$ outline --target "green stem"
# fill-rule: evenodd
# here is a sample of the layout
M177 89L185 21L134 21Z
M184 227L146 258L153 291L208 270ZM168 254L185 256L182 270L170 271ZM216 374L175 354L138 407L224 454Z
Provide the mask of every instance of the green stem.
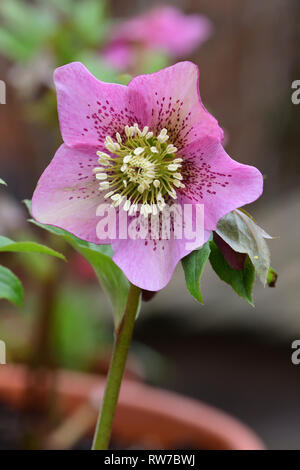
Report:
M93 443L92 450L107 450L109 444L114 416L118 400L121 383L124 371L132 335L140 298L140 289L131 284L124 316L119 327L115 332L114 345L107 380L102 406L99 415Z

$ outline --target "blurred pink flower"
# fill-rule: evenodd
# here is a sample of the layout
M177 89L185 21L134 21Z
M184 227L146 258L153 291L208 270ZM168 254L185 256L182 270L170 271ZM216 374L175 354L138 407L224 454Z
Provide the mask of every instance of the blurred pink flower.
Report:
M208 18L199 14L189 15L185 15L179 10L170 6L163 6L152 9L148 12L117 25L113 30L111 35L111 39L107 47L103 52L104 57L114 66L122 70L131 66L135 56L135 48L137 47L147 50L159 50L164 52L175 58L189 54L198 46L208 39L212 31L212 25Z
M32 209L34 218L42 223L58 226L85 240L98 244L111 243L114 253L113 259L133 284L150 291L160 290L168 283L179 260L192 251L185 238L153 239L149 231L146 238L132 239L99 239L96 232L99 217L96 212L99 205L109 202L120 211L129 211L128 224L134 220L140 205L140 212L148 221L148 215L159 216L175 199L179 206L204 204L205 242L216 227L218 222L225 214L258 198L262 192L263 182L261 174L256 168L238 163L229 157L222 146L223 132L216 120L203 106L199 92L199 70L192 62L182 62L153 74L137 76L126 86L98 81L81 63L72 63L56 70L55 77L60 125L64 142L41 177L33 196Z

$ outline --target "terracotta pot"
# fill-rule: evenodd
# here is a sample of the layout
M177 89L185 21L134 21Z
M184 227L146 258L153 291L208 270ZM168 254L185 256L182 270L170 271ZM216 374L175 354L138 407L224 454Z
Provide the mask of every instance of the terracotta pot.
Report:
M127 379L123 383L114 423L113 436L115 440L125 445L137 444L152 448L168 449L186 445L194 449L239 450L263 450L264 446L261 440L246 426L234 418L212 407L191 399ZM64 415L68 415L86 403L92 401L91 397L100 397L104 390L105 378L93 375L67 371L57 371L55 378L56 404ZM26 380L28 373L23 366L6 365L0 367L0 401L19 407L24 406L24 397L26 393ZM97 412L95 407L94 411L96 420Z

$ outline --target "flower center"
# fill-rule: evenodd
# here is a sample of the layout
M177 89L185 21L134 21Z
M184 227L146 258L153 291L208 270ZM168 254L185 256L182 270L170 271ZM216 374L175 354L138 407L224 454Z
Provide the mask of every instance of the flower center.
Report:
M124 133L125 137L124 141L119 133L116 133L116 140L107 135L105 142L106 149L115 156L113 157L103 152L97 152L98 161L101 166L94 168L95 177L100 180L99 189L106 192L104 199L110 198L114 207L118 206L125 200L123 208L131 215L137 212L140 206L140 212L146 217L151 213L155 215L165 207L165 198L169 196L176 200L176 188L184 188L183 179L180 171L182 159L175 156L177 149L173 144L169 142L169 137L165 128L156 136L146 126L140 131L138 124L132 126L125 126Z

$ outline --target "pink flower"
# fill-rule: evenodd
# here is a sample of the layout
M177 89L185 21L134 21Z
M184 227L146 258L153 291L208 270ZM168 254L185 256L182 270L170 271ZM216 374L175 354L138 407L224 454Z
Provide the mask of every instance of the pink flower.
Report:
M110 201L120 211L128 211L130 220L136 216L136 204L141 204L141 211L148 220L148 215L163 212L167 204L174 200L181 206L185 204L204 204L204 216L205 242L216 227L218 220L231 211L255 200L261 195L263 183L262 175L256 168L238 163L228 156L221 144L223 133L216 120L203 106L198 89L199 83L198 69L192 62L182 62L150 75L142 75L133 79L128 86L99 82L81 63L72 63L56 70L55 76L61 132L64 142L41 177L33 196L32 209L34 218L42 223L58 226L85 240L98 244L111 243L114 253L113 260L124 272L131 282L144 289L151 291L160 290L168 283L179 260L193 250L187 248L185 239L154 240L150 238L133 240L129 239L102 240L97 237L96 228L99 218L95 215L98 205Z
M112 33L110 43L103 53L106 59L113 65L121 69L125 69L131 66L135 56L135 49L160 50L175 58L189 54L199 45L206 41L210 35L212 30L211 22L205 17L197 14L191 15L183 15L180 10L170 6L164 6L155 8L146 13L117 25Z

